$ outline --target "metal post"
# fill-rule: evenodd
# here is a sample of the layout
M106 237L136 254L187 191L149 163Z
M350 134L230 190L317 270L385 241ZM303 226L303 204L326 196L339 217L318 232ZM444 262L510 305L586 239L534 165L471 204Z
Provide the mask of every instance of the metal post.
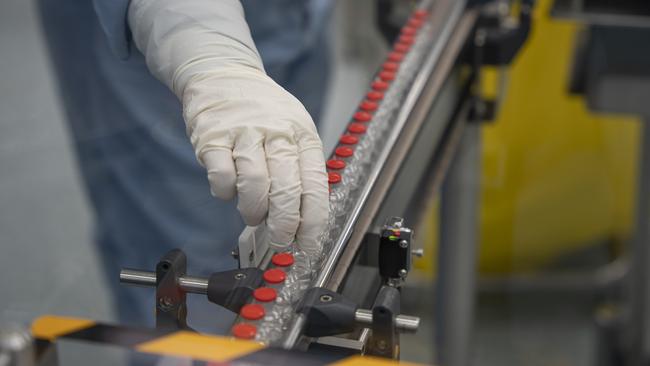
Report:
M450 168L442 189L440 224L441 229L436 298L436 355L438 363L445 366L465 366L469 364L471 335L473 324L476 280L477 236L478 218L477 214L478 202L478 191L480 180L480 125L473 123L466 126L457 154Z
M630 311L626 322L628 339L626 343L630 344L631 348L627 365L639 365L646 364L649 359L650 351L650 247L650 128L648 119L641 124L641 136L639 148L638 179L636 202L636 218L635 229L628 255L631 262L631 276L628 296Z

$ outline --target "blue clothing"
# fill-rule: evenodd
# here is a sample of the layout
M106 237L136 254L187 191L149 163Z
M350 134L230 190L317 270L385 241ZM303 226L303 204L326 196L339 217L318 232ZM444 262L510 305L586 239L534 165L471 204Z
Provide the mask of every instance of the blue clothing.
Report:
M205 276L214 271L235 268L236 262L228 255L234 248L243 225L234 203L218 201L210 195L205 170L198 164L186 134L179 101L166 87L148 72L143 56L130 41L126 18L128 0L101 0L89 1L39 0L42 24L74 141L80 168L96 218L96 241L122 322L133 325L153 325L154 290L119 285L118 270L123 267L153 269L158 259L169 249L180 247L188 254L188 273ZM319 115L328 74L328 56L324 29L329 9L329 0L304 1L300 0L250 0L243 3L252 34L270 76L300 99L316 120ZM189 295L190 325L218 323L221 311L201 296ZM229 324L229 319L222 317L221 325ZM202 320L192 322L193 316Z

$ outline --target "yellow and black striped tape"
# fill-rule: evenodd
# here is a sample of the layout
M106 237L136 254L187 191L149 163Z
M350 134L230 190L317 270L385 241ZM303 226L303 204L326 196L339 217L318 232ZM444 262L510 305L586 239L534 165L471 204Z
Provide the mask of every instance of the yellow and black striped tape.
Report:
M355 355L351 356L307 353L267 347L257 342L241 340L235 338L201 334L188 331L146 329L100 324L90 320L56 316L43 316L33 322L31 330L34 338L42 342L52 343L59 339L77 340L115 345L130 348L139 353L145 353L165 357L190 358L207 366L216 364L223 365L253 364L262 365L285 365L292 364L310 366L332 365L343 366L362 366L373 365L377 366L396 365L397 362L380 358ZM414 365L416 364L400 362L401 365Z

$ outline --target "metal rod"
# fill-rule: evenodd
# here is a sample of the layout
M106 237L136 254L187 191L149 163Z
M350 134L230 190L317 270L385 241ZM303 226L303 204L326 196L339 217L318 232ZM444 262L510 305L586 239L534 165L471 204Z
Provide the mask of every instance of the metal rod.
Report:
M155 287L156 285L156 276L154 272L128 269L122 269L120 273L120 282L133 285ZM208 280L204 278L185 276L179 277L179 287L184 291L189 293L206 294L208 286Z
M413 333L417 331L420 323L420 319L419 317L403 315L398 315L395 319L395 323L396 327L399 331L404 332ZM373 322L373 316L371 310L362 309L358 309L355 313L355 322L360 325L371 325Z

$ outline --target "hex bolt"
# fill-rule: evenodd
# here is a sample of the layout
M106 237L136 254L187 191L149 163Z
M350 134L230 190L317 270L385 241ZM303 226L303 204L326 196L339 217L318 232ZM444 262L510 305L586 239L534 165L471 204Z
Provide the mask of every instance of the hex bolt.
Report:
M323 302L329 302L333 300L332 296L328 295L323 295L320 297L320 301Z
M166 311L170 310L173 306L173 302L171 298L169 297L161 297L159 300L159 306L162 310Z
M408 246L408 241L406 240L402 240L399 242L399 246L402 248L407 248Z
M243 273L239 273L235 274L234 278L237 280L241 280L246 278L246 275Z

